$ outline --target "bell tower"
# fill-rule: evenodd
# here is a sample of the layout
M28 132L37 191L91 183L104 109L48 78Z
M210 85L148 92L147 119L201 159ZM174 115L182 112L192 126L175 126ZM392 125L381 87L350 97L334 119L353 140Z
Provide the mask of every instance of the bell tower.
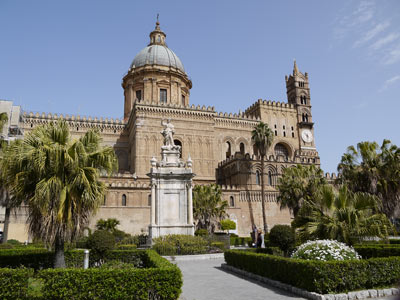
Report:
M292 74L285 77L287 93L288 103L292 104L296 107L297 113L297 125L300 148L302 151L306 149L309 150L315 150L314 135L314 124L312 120L312 116L310 96L309 80L307 72L303 73L299 71L296 61L294 61L294 65Z

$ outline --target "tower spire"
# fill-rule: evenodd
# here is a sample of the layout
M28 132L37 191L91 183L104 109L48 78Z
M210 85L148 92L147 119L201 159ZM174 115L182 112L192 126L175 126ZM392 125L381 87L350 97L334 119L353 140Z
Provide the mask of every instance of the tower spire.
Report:
M293 74L294 76L298 74L299 70L298 72L297 62L296 64L296 59L294 59L294 63Z

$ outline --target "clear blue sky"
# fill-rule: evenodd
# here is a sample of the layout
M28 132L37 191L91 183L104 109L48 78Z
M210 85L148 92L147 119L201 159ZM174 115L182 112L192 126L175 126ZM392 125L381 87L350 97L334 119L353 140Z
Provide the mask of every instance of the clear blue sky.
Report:
M382 142L385 137L400 146L399 120L400 110L400 0L364 1L214 1L102 1L96 0L34 1L0 0L0 99L12 100L27 111L64 113L103 117L123 117L123 92L120 81L136 54L147 45L149 32L154 29L156 14L160 13L161 28L167 33L167 45L179 56L192 80L191 103L215 106L217 111L236 112L249 106L259 98L287 102L284 77L292 71L294 57L301 71L309 73L313 118L315 122L316 145L320 155L323 169L330 172L335 171L338 163L347 146L366 140Z

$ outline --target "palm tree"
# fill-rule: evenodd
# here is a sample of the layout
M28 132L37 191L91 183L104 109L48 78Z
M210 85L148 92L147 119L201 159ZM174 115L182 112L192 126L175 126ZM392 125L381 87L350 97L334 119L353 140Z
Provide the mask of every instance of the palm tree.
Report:
M42 240L55 249L54 267L65 267L64 248L64 243L76 239L87 224L90 217L96 210L104 197L106 187L100 180L100 172L110 174L117 166L117 161L114 151L111 147L102 147L100 135L94 131L89 131L78 140L72 141L69 132L68 124L63 120L56 123L37 127L21 140L11 143L5 152L2 164L2 176L7 188L14 197L12 208L23 204L27 205L29 231L32 236Z
M194 217L197 221L197 225L198 229L207 229L210 234L213 230L218 222L220 220L225 217L226 213L226 209L228 205L227 201L223 201L221 198L221 187L215 184L202 186L198 185L193 188L193 211Z
M359 142L356 147L352 146L348 147L348 151L344 154L338 167L339 174L342 175L338 179L339 183L344 183L354 192L366 192L375 195L380 198L384 213L389 217L395 216L399 207L400 197L400 148L394 145L388 140L384 140L380 148L376 142Z
M382 238L387 238L391 224L385 215L379 211L379 202L378 198L370 194L361 192L352 193L346 186L342 186L337 192L333 186L325 185L321 187L319 195L313 201L304 203L295 219L292 223L292 226L297 229L299 236L302 240L313 239L333 239L350 244L361 241L363 237L367 237L376 236Z
M96 224L97 231L98 230L105 230L111 232L113 232L117 230L117 226L120 225L120 221L117 219L113 218L109 218L105 220L103 219L99 219Z
M3 184L1 184L0 191L0 196L2 204L5 208L5 215L3 231L2 240L1 242L3 243L7 242L10 213L10 209L8 205L7 206L8 194L6 188L5 190ZM4 126L7 122L8 121L8 117L7 113L3 112L4 113L0 113L0 158L1 160L3 156L3 152L7 145L7 142L5 138L2 133L4 128Z
M314 165L307 166L298 165L284 169L282 176L279 180L278 188L279 192L277 199L281 209L288 208L293 214L295 218L303 203L313 201L321 186L327 183L322 170Z
M261 122L255 126L252 132L252 139L261 157L261 182L262 204L262 211L264 231L266 233L268 232L268 228L267 223L265 209L265 192L264 181L265 183L264 172L265 167L264 164L264 158L268 150L272 144L274 135L272 131L266 123Z

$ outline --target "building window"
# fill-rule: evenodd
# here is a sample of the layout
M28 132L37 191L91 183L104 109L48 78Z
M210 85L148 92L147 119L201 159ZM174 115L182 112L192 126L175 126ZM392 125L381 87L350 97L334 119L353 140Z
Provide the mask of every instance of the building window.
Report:
M104 195L103 202L103 206L106 206L106 195Z
M160 89L160 102L163 103L167 103L167 89Z
M126 206L127 204L127 198L125 194L123 194L122 197L122 206Z
M308 122L308 114L307 113L303 113L302 116L302 121L304 122Z
M256 185L260 185L261 183L260 176L260 172L258 171L256 171Z
M277 136L277 130L275 130L274 134L275 132L275 136Z
M151 194L149 194L148 197L148 206L151 206Z
M181 102L182 106L185 106L185 95L182 95L181 98Z
M286 133L287 132L283 131L283 136L286 137Z
M231 145L229 141L227 141L226 144L226 158L230 158L231 156Z
M282 156L286 159L288 158L289 154L288 149L283 144L279 143L275 146L274 150L275 154L276 157L281 156Z
M271 187L273 185L272 176L272 174L270 170L268 173L268 183Z
M234 207L235 205L235 201L233 196L230 196L230 207Z
M295 136L294 132L292 132L292 138L296 137Z
M274 126L275 130L277 127L276 123Z
M142 98L142 91L141 90L137 90L136 93L136 98L137 100L141 100Z
M240 143L240 152L243 156L245 153L245 147L244 143Z

